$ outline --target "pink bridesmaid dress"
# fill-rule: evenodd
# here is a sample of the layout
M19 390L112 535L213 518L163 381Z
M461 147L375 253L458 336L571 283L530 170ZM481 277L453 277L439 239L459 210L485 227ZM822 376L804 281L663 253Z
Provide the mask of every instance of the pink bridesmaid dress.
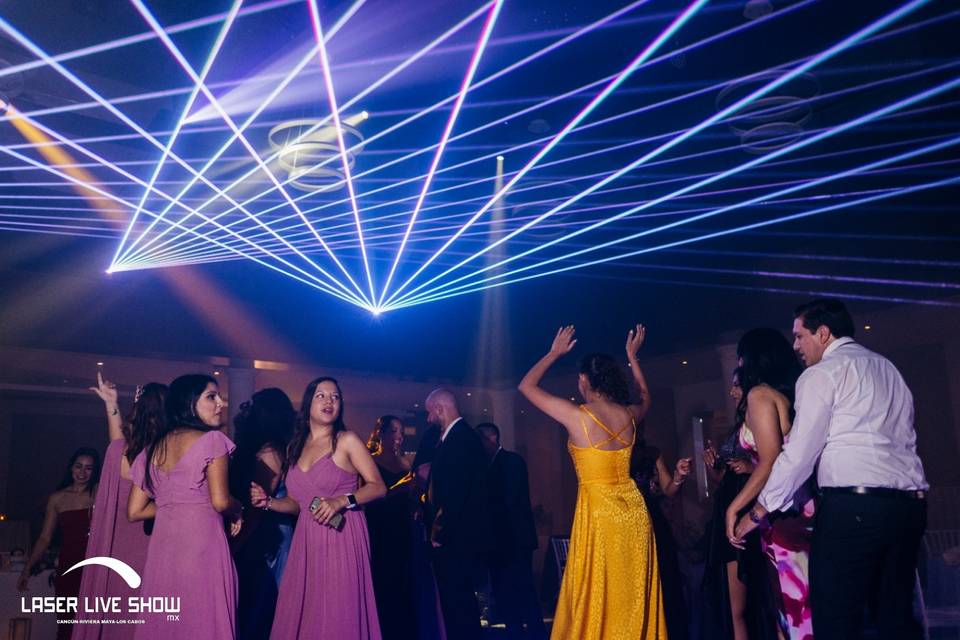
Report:
M231 454L235 448L233 442L219 431L209 431L194 442L169 473L150 466L154 490L150 494L157 504L157 515L148 550L141 589L142 597L180 598L180 612L176 614L158 613L141 615L147 622L136 627L136 640L221 639L232 640L236 635L237 576L228 545L223 518L212 506L206 476L206 468L214 459ZM146 452L141 452L131 467L132 481L145 490Z
M364 514L359 511L346 511L343 529L339 531L319 524L311 518L309 506L314 497L335 497L354 492L358 486L359 475L340 469L329 454L316 461L305 473L295 464L289 469L286 480L288 495L299 503L300 511L284 573L280 583L277 607L270 640L295 640L309 638L328 638L340 640L380 640L381 636L371 576L368 532Z
M85 557L111 557L121 560L142 576L146 560L149 538L144 531L144 522L129 523L126 513L128 496L132 487L131 481L121 477L121 466L125 442L123 438L111 441L106 452L93 511L93 515ZM81 601L85 598L92 602L96 598L121 597L121 609L125 611L129 596L140 596L140 589L130 587L117 573L101 565L87 565L83 570L79 594ZM78 624L73 630L72 640L128 640L133 637L137 625L121 624L91 624ZM80 612L78 618L91 620L128 619L127 614L93 613L87 614Z

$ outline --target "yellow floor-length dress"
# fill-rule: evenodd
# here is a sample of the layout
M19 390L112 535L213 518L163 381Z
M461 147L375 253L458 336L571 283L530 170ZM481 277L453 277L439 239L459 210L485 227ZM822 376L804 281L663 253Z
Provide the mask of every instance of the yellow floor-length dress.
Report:
M607 439L584 448L567 443L580 482L569 550L551 636L551 640L667 640L653 529L644 501L629 472L632 443L608 428L582 404L583 413L610 435ZM612 450L597 448L615 442L625 446Z

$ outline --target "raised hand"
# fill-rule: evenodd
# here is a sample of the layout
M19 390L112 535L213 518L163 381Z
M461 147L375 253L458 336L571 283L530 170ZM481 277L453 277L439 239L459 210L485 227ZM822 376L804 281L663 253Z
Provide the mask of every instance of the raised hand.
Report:
M97 371L97 387L89 387L90 390L97 394L106 405L110 407L116 407L118 404L118 392L115 384L109 381L104 380L100 371Z
M692 458L688 457L686 458L682 458L677 461L675 469L675 475L681 479L683 479L690 474L691 470L691 466Z
M256 508L266 508L268 504L268 495L261 486L254 482L251 482L250 495L251 501L251 505Z
M554 339L549 352L560 357L570 352L575 345L577 341L574 337L575 335L575 329L573 325L569 325L559 329Z
M631 329L628 333L626 341L625 348L628 359L632 359L635 358L645 339L645 333L646 331L644 325L637 324L635 329Z

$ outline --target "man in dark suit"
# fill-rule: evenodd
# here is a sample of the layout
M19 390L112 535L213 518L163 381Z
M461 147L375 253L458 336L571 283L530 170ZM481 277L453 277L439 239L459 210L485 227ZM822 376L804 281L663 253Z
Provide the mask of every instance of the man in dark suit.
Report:
M427 494L427 524L433 549L433 563L443 612L447 638L451 640L477 640L480 636L480 614L473 583L474 570L482 553L489 547L490 529L486 481L487 459L479 436L460 415L455 396L448 390L436 389L428 397L425 402L429 422L440 427L440 438L430 467Z
M488 488L493 531L494 548L488 556L491 584L497 609L506 624L508 637L545 639L547 635L538 598L534 587L532 567L532 554L538 545L529 492L528 474L525 460L518 454L501 448L499 427L492 423L483 423L476 427L489 460L488 472Z

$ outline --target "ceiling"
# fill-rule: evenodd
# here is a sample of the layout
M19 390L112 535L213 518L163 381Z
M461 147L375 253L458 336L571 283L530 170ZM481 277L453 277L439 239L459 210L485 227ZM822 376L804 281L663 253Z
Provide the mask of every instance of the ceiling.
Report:
M0 16L0 259L0 343L107 353L204 354L306 362L419 376L516 376L548 346L557 325L577 323L583 348L617 350L631 322L646 322L653 353L712 343L730 331L762 323L787 328L792 306L814 295L843 296L858 314L896 305L957 307L960 173L960 9L952 2L660 1L615 2L374 0L312 4L306 0L183 3L106 0L48 0L43 16L25 3L6 4Z

